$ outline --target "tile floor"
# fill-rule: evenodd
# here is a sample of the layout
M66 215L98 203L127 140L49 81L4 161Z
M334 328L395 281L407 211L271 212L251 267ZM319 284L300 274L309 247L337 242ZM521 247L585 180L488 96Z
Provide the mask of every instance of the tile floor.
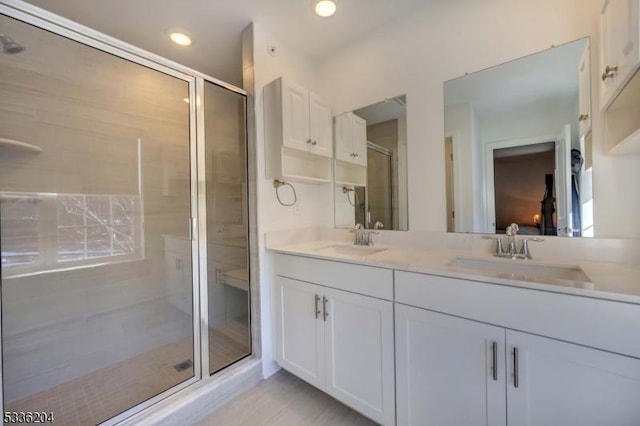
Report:
M10 403L5 405L5 411L27 412L53 412L54 424L63 425L90 425L102 422L166 390L192 377L193 367L178 373L174 366L188 359L193 360L192 347L192 339L189 337L98 370L86 375ZM217 370L247 354L249 350L247 325L234 321L229 321L222 326L209 330L209 342L212 372Z
M333 398L287 372L283 370L237 397L202 420L198 426L257 426L371 426L376 424Z

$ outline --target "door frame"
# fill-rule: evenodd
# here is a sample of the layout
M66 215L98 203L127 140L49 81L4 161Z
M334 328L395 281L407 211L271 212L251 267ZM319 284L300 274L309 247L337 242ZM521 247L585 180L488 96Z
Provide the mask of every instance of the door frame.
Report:
M452 143L453 163L453 190L454 192L453 197L454 225L454 232L462 232L462 219L464 216L464 205L462 199L462 191L459 189L462 182L461 170L460 166L461 162L460 133L457 129L453 131L445 132L445 136L444 141L450 138Z
M515 147L547 143L556 141L556 135L543 135L532 137L520 138L491 142L485 144L484 159L484 181L482 187L484 191L484 195L483 199L485 204L483 211L486 212L485 223L485 228L483 231L490 233L495 233L496 229L495 222L495 191L494 168L494 150Z

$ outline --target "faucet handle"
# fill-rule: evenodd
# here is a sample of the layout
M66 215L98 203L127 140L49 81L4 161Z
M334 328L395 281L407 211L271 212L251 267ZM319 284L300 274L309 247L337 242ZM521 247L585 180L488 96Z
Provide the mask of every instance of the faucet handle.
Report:
M384 228L384 226L382 222L378 221L376 221L376 223L374 225L374 229L377 230L383 228Z
M528 244L529 241L536 242L541 242L545 240L542 238L537 237L533 237L531 238L527 238L523 239L522 252L523 257L526 259L532 259L532 257L529 249Z
M494 254L494 256L498 257L502 257L504 254L503 244L502 239L499 235L485 235L481 238L488 240L496 240L496 248Z
M352 227L350 230L350 232L356 232L356 231L364 229L363 225L357 222L353 229Z
M507 236L515 236L517 235L517 231L519 231L519 227L517 223L513 223L506 228L506 232Z

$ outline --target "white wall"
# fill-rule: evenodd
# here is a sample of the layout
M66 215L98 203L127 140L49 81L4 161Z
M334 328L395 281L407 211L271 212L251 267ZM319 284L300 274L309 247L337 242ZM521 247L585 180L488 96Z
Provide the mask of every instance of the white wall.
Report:
M443 81L586 36L591 36L592 51L597 52L599 48L598 15L602 0L542 0L534 2L523 0L497 0L459 1L433 0L423 9L348 46L320 64L318 70L320 93L327 94L334 102L334 110L338 112L351 110L402 93L407 93L409 180L409 221L411 230L432 230L441 231L446 229L443 151ZM594 94L593 105L594 151L594 182L596 237L640 237L640 223L632 216L640 207L640 193L635 187L640 178L640 157L613 157L604 155L603 130L603 117L597 110L598 101ZM592 93L596 94L598 72L593 72ZM598 70L598 54L592 55L592 70ZM319 205L329 203L329 198L317 201Z
M256 129L257 149L256 155L257 165L258 227L259 238L261 313L263 372L265 376L272 374L277 368L273 362L271 299L271 261L265 249L265 233L273 231L301 228L318 225L322 226L333 227L333 184L314 184L292 183L297 191L298 208L281 206L277 201L271 179L265 177L264 123L263 118L263 87L276 78L284 77L313 91L317 91L316 78L316 71L312 63L302 55L288 47L282 42L269 34L260 22L254 22L254 53ZM276 47L276 56L270 56L267 48L271 45ZM282 188L284 198L284 191L289 188Z

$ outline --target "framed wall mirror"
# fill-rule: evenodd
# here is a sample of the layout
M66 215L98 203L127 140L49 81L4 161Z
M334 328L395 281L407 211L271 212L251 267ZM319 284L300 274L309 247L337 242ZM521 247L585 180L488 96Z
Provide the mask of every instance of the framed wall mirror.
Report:
M406 95L399 95L335 117L336 139L336 175L334 192L335 202L335 223L337 228L352 228L357 224L362 224L366 229L408 230L407 165ZM357 171L350 174L354 179L342 179L346 165L352 157ZM348 154L341 157L346 145Z
M503 233L510 223L519 223L521 233L529 234L590 237L594 236L592 182L590 80L589 70L590 46L588 37L557 47L444 82L446 195L447 199L447 232Z

